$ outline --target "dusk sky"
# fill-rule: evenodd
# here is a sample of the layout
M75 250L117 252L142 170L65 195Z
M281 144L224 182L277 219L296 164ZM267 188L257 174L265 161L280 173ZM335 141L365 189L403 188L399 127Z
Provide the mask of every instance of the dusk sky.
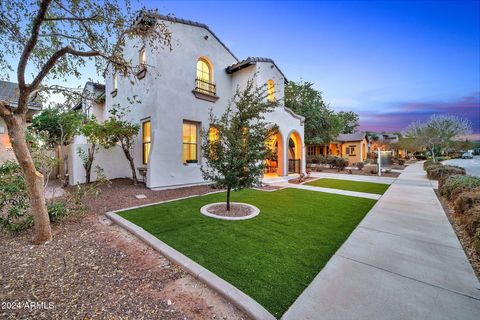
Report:
M322 91L326 102L336 111L352 110L360 114L361 130L386 131L400 131L414 120L426 120L433 113L452 114L468 118L473 126L472 140L480 140L480 1L470 1L279 1L275 2L219 1L145 1L149 8L158 8L161 13L205 23L241 59L251 56L268 57L273 59L289 80L298 81L302 79L314 83L316 88ZM69 86L82 86L88 78L103 82L101 78L95 77L95 70L88 67L80 80L68 79Z
M317 89L323 91L325 99L334 110L353 110L361 115L361 130L400 131L412 121L427 119L432 113L447 113L469 118L474 127L475 139L480 139L480 6L478 1L403 1L399 2L387 1L304 1L258 2L148 1L147 6L158 8L161 12L207 24L241 60L249 56L271 57L291 81L303 79L314 82Z

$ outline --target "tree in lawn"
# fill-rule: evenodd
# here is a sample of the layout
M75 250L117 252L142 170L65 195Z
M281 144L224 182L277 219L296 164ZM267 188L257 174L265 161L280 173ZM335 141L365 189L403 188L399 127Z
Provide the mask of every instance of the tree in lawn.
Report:
M342 132L343 126L343 120L331 110L323 100L322 93L313 88L313 83L303 81L297 82L289 81L285 88L285 105L296 113L305 117L305 144L325 144L335 139Z
M129 0L120 3L116 0L26 0L0 1L0 78L9 79L10 73L15 73L19 91L12 97L0 101L0 115L6 123L13 150L25 178L35 225L34 243L39 244L52 239L51 229L44 197L43 178L42 174L36 170L25 139L26 119L29 101L36 93L45 94L53 92L64 92L69 93L73 91L53 83L75 77L79 79L88 62L94 63L99 76L108 67L133 80L138 68L130 60L126 60L123 55L126 40L134 37L139 38L138 45L147 47L153 50L163 47L171 47L171 35L166 24L154 18L154 13L143 11L141 16L132 10Z
M101 144L103 147L108 148L115 146L119 144L121 147L125 156L129 162L132 174L133 185L137 185L138 181L136 173L133 155L135 143L135 139L139 132L140 127L138 124L134 124L125 119L128 109L116 107L109 111L111 115L103 124L105 133L104 138Z
M85 149L79 147L77 150L77 154L78 154L82 161L83 166L85 170L85 176L87 184L91 182L91 171L92 167L95 157L95 155L103 141L106 141L107 133L104 126L98 123L94 116L91 118L86 120L85 124L81 127L81 134L86 138L88 145Z
M423 123L421 122L414 122L409 125L406 130L406 136L414 139L418 146L427 148L431 153L433 162L436 162L436 157L442 149L450 147L455 141L471 132L471 125L468 120L450 115L432 115L429 120Z
M257 87L253 80L249 80L244 90L237 89L224 114L219 117L214 116L212 109L210 114L210 130L202 133L202 147L204 163L201 168L204 179L215 182L217 186L227 189L227 211L230 211L230 198L231 190L238 190L261 184L264 167L264 161L271 152L266 142L274 131L264 120L264 115L273 110L277 102L267 102L265 87Z

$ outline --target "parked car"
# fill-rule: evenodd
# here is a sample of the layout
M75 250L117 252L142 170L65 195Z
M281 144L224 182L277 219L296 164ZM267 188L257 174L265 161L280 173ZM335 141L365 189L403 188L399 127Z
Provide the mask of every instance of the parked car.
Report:
M473 154L469 152L465 152L464 154L463 152L462 159L473 159Z

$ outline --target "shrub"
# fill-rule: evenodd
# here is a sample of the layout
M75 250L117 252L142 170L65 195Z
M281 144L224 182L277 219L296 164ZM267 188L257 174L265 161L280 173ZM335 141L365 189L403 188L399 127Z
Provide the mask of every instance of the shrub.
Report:
M472 190L460 193L454 203L454 210L456 214L463 214L468 210L474 207L475 206L480 206L480 188L476 188Z
M442 165L438 166L431 165L427 167L427 177L430 179L438 180L446 177L452 175L464 175L466 174L465 169L459 167L451 166L446 166Z
M434 166L442 166L444 165L438 162L433 162L433 160L428 160L423 163L423 168L425 171L429 168L427 167Z
M476 205L468 210L462 215L460 217L460 221L464 227L469 236L475 236L480 228L480 205Z
M28 214L27 210L29 205L25 182L19 166L15 161L5 161L0 167L0 224L8 230L15 232L25 229L33 225L33 220L32 216Z
M48 204L47 208L50 220L50 221L54 222L58 220L58 218L60 218L68 214L70 210L69 209L66 202L62 201L59 201L54 203Z
M404 165L405 164L405 160L403 159L398 159L398 164L400 165Z
M364 167L364 163L362 162L358 162L357 161L356 166L358 170L362 170Z
M334 158L331 165L332 167L336 168L341 171L342 170L346 167L347 167L349 162L345 159L340 157L334 157Z
M472 191L476 188L480 187L480 178L467 175L453 175L439 180L439 191L442 196L446 197L449 201L454 201L460 193L468 191Z

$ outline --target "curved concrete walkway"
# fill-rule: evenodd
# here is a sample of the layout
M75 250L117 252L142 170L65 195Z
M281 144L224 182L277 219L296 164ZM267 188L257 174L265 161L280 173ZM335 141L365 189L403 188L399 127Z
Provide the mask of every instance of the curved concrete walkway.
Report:
M421 164L414 164L407 167L392 185L309 286L284 315L282 319L337 319L341 320L356 319L446 319L480 319L480 285L450 224L433 190L431 183L426 178Z

